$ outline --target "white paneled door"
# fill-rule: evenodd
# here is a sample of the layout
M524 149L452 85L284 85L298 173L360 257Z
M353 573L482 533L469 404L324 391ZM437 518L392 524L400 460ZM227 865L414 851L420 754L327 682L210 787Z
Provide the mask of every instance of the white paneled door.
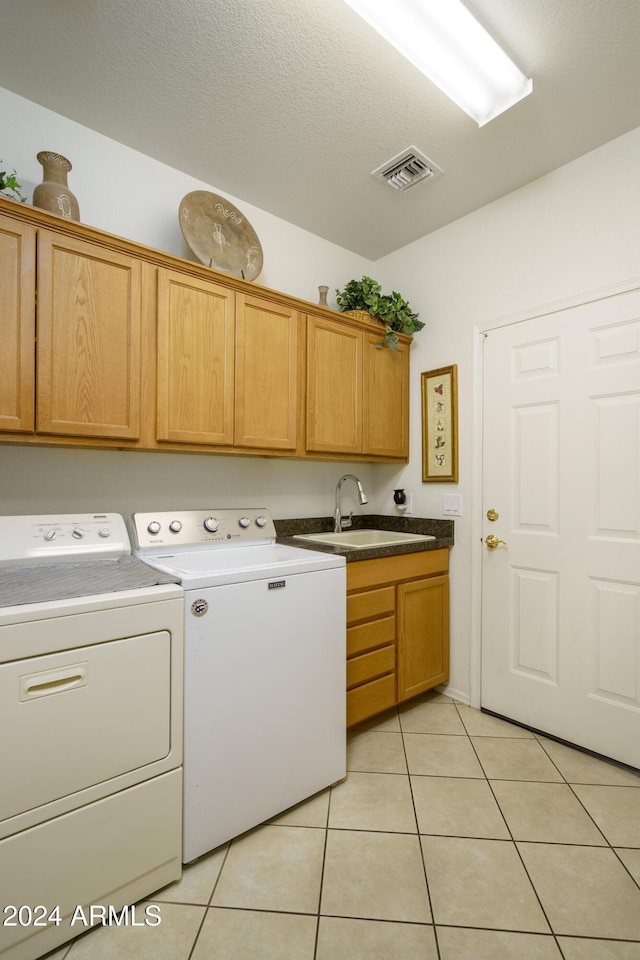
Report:
M490 331L484 342L483 483L482 707L640 769L640 291L632 291Z

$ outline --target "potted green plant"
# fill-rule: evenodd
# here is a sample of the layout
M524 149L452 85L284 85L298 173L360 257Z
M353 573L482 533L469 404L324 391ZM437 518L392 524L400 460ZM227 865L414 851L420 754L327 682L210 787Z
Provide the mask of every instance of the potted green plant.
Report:
M411 335L424 327L424 323L418 319L418 314L412 311L407 301L397 292L387 295L383 294L380 283L365 275L360 281L352 280L347 283L343 290L336 290L336 298L342 312L366 312L383 324L385 328L384 337L378 346L396 350L398 346L398 333Z
M0 194L10 197L12 199L17 199L24 204L28 199L21 193L21 185L16 178L16 172L14 168L13 173L10 174L0 169ZM0 165L4 162L0 159Z

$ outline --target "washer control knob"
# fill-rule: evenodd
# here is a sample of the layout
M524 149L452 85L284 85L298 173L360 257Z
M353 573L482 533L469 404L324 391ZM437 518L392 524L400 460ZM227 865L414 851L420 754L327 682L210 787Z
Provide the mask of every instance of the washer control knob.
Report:
M217 520L213 517L209 517L204 520L204 528L208 531L214 533L218 531L219 525Z
M182 528L182 524L179 520L175 520L170 522L169 527L170 531L174 533L179 533Z
M157 521L153 521L148 524L147 530L150 534L155 535L159 533L161 528L161 524Z
M244 529L248 528L250 526L250 522L249 518L243 516L239 520L239 526Z
M82 539L85 535L85 531L78 527L75 527L72 531L72 536L76 539Z
M265 517L261 515L256 518L255 522L258 527L262 528L266 525L267 521Z
M55 529L50 529L45 532L44 537L45 541L49 541L47 542L53 541L56 536L57 532Z
M111 533L111 529L105 526L100 528L98 532L100 537L102 538L106 538L110 537Z

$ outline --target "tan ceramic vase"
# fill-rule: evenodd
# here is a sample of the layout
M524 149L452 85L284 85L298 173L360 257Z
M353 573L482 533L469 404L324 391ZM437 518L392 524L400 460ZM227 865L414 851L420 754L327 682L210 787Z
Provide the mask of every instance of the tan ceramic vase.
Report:
M37 154L37 160L43 165L43 182L34 188L33 199L33 205L58 215L65 219L79 221L79 206L76 198L67 186L67 174L72 169L72 165L68 159L56 153L48 151L42 151Z

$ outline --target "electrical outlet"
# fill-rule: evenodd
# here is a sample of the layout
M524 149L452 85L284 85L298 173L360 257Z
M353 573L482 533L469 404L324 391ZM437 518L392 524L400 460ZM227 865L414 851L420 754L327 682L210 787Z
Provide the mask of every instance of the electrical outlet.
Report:
M443 496L443 514L449 516L462 516L462 496L458 494L447 494Z

